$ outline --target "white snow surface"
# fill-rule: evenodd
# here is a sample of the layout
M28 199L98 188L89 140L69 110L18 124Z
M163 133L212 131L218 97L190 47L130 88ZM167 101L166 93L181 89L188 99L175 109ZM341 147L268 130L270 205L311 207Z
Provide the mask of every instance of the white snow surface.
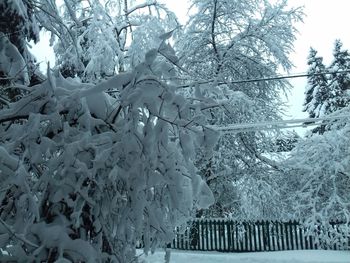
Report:
M204 252L194 251L189 251L171 250L170 263L181 263L185 262L196 263L350 263L350 251L308 250L282 251L274 252L239 253ZM157 251L152 255L147 256L141 254L140 258L140 262L149 263L164 263L165 251Z

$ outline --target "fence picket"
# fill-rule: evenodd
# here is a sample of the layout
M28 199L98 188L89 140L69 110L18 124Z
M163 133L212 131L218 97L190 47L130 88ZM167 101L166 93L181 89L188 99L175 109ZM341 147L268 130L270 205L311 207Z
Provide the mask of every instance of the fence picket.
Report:
M282 250L286 250L285 235L285 229L283 224L281 223L279 223L280 230L281 234L281 242Z
M248 235L248 239L249 251L253 251L253 247L252 243L253 245L252 234L253 236L252 229L252 225L249 221L247 224Z
M298 227L297 226L298 224L295 220L293 223L294 231L294 233L295 237L294 235L295 248L296 250L301 249L299 243Z
M293 235L293 224L291 220L289 226L290 227L288 227L290 235L289 234L290 249L293 250L294 250L294 245L293 238L294 240Z
M206 243L206 247L205 250L209 250L209 242L208 235L209 237L209 232L208 228L209 228L208 220L205 220L205 234L206 238L205 239Z
M176 241L176 247L179 248L180 237L179 236L179 227L177 227L176 230L176 239L177 243Z
M237 221L236 228L236 239L237 247L237 251L242 251L241 237L240 233L239 224Z
M276 250L275 246L276 248L275 236L276 238L275 229L275 225L273 221L270 222L270 227L269 232L270 230L269 234L270 232L270 249L271 251L275 251Z
M280 237L279 232L278 226L280 224L276 221L274 222L275 226L275 236L276 234L275 238L276 242L275 249L276 251L280 250L280 242L279 242L280 240L279 235Z
M237 224L239 223L235 222L232 228L233 230L233 238L234 250L232 251L238 251L238 241L237 228Z
M213 227L213 223L211 220L209 224L210 228L210 249L213 250L214 250L213 245L213 230L214 232Z
M227 250L226 250L227 252L232 251L232 241L231 230L232 222L233 221L229 220L227 226L227 242L228 240Z
M314 245L313 238L310 234L309 237L309 247L310 249L314 249Z
M289 229L290 233L290 238L291 250L297 249L295 247L295 235L293 226L293 222L291 221L290 220L290 225Z
M285 234L286 246L286 250L290 250L290 240L289 236L290 236L289 232L289 228L288 225L289 227L289 222L284 225L285 227Z
M184 237L184 233L181 233L180 236L180 241L181 239L180 243L181 249L184 249L184 240L185 242Z
M267 220L265 223L265 228L264 235L265 241L264 239L265 246L267 251L271 251L270 240L270 232L269 234L270 228L270 224Z
M220 236L221 230L221 222L219 219L217 222L217 230L216 235L217 233L218 247L218 251L221 251L222 247L221 249L221 234Z
M213 229L214 239L214 250L217 250L218 249L217 242L217 227L216 220L213 221L213 227L214 225Z
M299 226L301 225L298 225L299 239L300 249L303 250L304 248L303 240L304 241L303 235L303 231L301 227Z
M256 229L256 238L258 251L263 251L263 247L262 249L260 239L261 235L260 230L260 225L258 221L255 227Z
M256 224L253 224L253 235L254 247L254 251L258 251L257 240L257 233Z

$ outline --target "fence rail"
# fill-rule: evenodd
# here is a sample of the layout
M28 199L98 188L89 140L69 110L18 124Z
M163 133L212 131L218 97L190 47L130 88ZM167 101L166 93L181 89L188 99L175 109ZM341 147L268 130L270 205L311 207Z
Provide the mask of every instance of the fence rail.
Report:
M213 220L197 220L190 222L183 232L177 227L175 238L171 244L171 248L187 250L219 251L226 252L244 252L267 251L296 250L318 249L321 248L325 249L344 250L344 241L348 248L350 244L350 237L344 237L330 246L325 247L313 236L308 234L306 229L297 221L283 222L260 221L256 222L240 222L229 220ZM334 227L342 223L330 223Z

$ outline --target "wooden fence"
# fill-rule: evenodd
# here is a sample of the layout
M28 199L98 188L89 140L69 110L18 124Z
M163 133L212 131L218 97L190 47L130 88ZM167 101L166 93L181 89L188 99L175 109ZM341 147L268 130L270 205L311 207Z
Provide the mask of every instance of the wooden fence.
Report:
M308 234L305 228L295 221L285 222L272 222L268 221L248 222L240 222L229 220L221 220L223 219L213 220L196 220L189 223L185 230L176 229L176 235L174 240L170 246L175 249L212 251L233 252L275 251L288 250L294 250L317 249L321 248L339 250L344 249L344 246L339 243L332 244L332 247L322 247L314 237ZM350 245L350 237L345 237L346 243ZM335 226L341 223L331 223Z

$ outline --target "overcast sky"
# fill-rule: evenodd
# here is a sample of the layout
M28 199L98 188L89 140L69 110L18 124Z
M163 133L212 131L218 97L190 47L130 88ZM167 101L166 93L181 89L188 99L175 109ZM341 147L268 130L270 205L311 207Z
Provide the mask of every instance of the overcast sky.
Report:
M306 62L310 46L319 51L319 55L323 56L326 64L330 64L332 57L332 53L334 41L338 38L342 40L345 48L350 50L350 0L289 0L290 5L295 6L304 6L305 17L304 22L297 25L299 32L295 45L295 53L291 55L291 59L295 66L291 73L300 73L308 71ZM302 111L302 105L304 97L304 90L306 83L306 78L301 79L294 79L291 82L294 87L289 97L290 109L286 118L301 118L307 116ZM188 5L187 0L161 0L166 2L170 10L174 10L182 23L185 23ZM48 40L44 38L33 50L39 61L45 62L51 60L53 55L50 50L47 50Z

